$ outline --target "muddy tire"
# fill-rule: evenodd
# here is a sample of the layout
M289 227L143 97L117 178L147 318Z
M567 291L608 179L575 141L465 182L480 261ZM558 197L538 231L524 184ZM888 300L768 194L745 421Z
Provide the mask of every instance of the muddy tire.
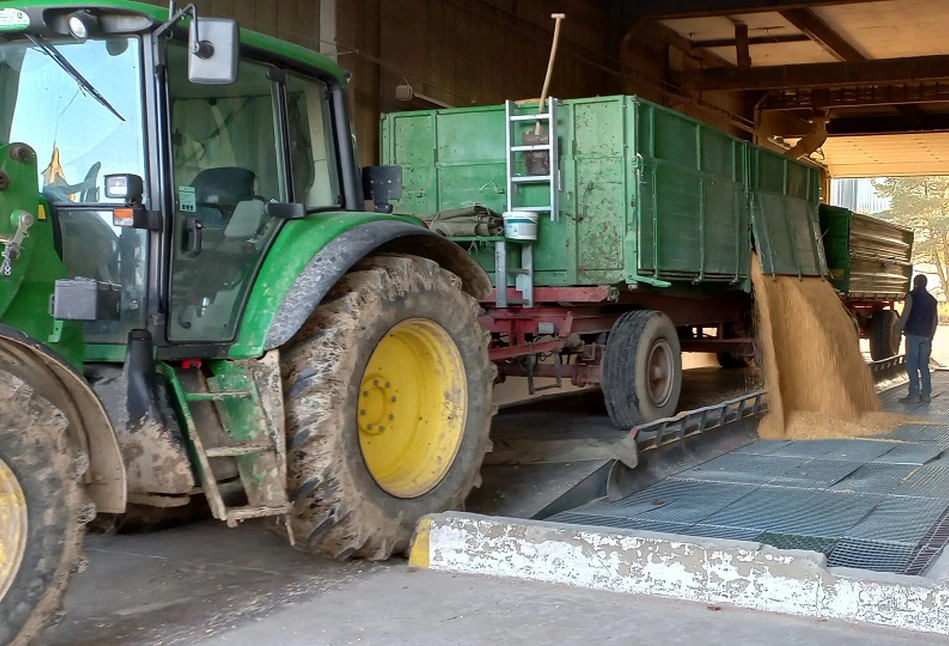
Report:
M461 290L461 279L429 260L412 256L386 255L366 259L340 281L282 353L288 444L288 487L294 507L290 525L296 547L336 558L358 557L377 561L405 551L418 518L428 513L461 508L471 488L480 485L480 466L490 446L491 393L496 371L488 357L488 334L478 323L478 302Z
M615 322L608 337L604 356L602 389L608 413L616 428L627 430L645 423L673 415L676 411L682 384L682 365L679 338L671 320L661 312L644 310L625 313Z
M755 359L754 355L744 355L726 351L716 353L716 357L719 364L723 369L743 369L751 367L755 365ZM725 324L722 328L725 339L733 339L748 336L748 330L752 329L752 324L745 322L737 324L733 323Z
M875 361L885 359L899 354L900 336L897 329L898 317L896 311L887 309L875 312L870 319L869 334L871 358Z
M6 372L0 372L0 516L3 520L0 532L0 644L27 644L60 618L64 595L73 574L83 569L86 563L82 547L85 525L95 516L95 507L87 501L81 482L89 460L73 443L67 433L67 420L59 411L22 381Z

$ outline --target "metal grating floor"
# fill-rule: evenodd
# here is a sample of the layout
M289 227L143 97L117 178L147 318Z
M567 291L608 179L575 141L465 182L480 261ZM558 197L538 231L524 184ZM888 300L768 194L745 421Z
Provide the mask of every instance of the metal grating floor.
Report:
M881 491L889 491L894 493L908 481L921 467L917 465L869 463L861 466L855 471L829 488L834 491L845 491L869 493Z
M906 424L890 434L883 436L876 436L888 440L918 442L937 442L945 440L949 440L949 428L943 425L927 424Z
M767 532L823 537L840 536L871 512L881 500L880 496L831 492L823 490L788 489L776 487L760 489L744 497L739 504L734 504L721 511L701 520L711 524L752 528Z
M949 489L949 465L928 464L913 469L911 473L899 483L892 493L895 495L901 495L942 498Z
M669 478L623 500L601 504L603 511L609 510L612 515L631 517L635 516L652 521L696 523L712 513L727 507L755 490L756 486L739 483L733 484L682 480ZM573 511L589 513L585 506Z
M688 471L682 478L711 482L762 484L767 484L789 472L800 468L808 461L802 458L794 459L783 458L771 455L747 455L731 453L708 461Z
M812 488L825 488L830 487L844 479L862 466L862 462L824 459L814 459L774 479L771 484L789 487Z
M932 421L905 425L891 434L875 438L847 440L773 441L761 440L678 473L624 499L610 502L595 502L549 518L555 521L761 542L781 548L813 550L826 554L829 565L917 575L926 573L949 541L949 371L933 374L935 396L930 404L903 408L896 400L904 393L902 388L882 394L883 407Z
M895 442L888 442L876 440L838 440L819 440L788 442L784 447L781 447L769 455L780 456L818 458L845 460L857 460L865 462L887 454L902 445Z
M913 553L913 546L908 546L904 544L869 540L845 539L840 540L828 556L828 564L840 567L848 567L878 571L904 573Z

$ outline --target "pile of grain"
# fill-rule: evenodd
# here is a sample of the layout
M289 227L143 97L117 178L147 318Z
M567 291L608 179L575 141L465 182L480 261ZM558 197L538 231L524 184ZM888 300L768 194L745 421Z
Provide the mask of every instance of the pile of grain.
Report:
M816 439L880 434L892 431L903 421L901 417L881 412L872 377L859 348L859 340L852 319L829 282L820 278L774 277L763 275L755 256L752 271L756 309L757 348L769 396L769 413L759 426L759 434L769 439Z
M760 438L767 439L816 440L821 439L862 437L882 435L892 432L902 424L919 421L904 415L886 412L873 412L864 414L856 420L844 420L816 412L792 411L786 415L783 427L777 423L777 418L770 414L763 419L758 431Z

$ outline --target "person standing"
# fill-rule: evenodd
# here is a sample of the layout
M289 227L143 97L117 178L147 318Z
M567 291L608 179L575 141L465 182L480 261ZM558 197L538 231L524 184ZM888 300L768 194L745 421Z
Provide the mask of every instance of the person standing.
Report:
M906 336L906 363L910 381L908 395L900 399L900 403L930 402L931 393L931 375L929 365L933 339L938 325L938 312L937 301L927 290L928 278L924 275L917 275L914 280L912 290L905 296L905 305L898 323L898 332Z

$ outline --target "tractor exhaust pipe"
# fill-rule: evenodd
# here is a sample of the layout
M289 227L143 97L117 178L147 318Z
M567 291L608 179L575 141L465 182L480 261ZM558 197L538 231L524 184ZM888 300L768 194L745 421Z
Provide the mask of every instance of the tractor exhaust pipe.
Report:
M140 422L155 407L154 403L158 390L158 376L153 357L153 350L154 346L151 334L147 329L134 329L129 332L128 339L125 369L125 375L127 382L127 393L126 404L128 412L128 420L133 423Z

